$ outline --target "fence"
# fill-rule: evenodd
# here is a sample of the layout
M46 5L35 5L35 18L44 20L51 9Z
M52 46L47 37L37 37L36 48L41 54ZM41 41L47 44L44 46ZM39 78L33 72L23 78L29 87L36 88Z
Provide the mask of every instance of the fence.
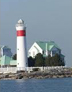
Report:
M63 66L57 66L55 67L26 67L26 70L29 72L33 71L34 68L38 68L42 71L45 71L53 69L62 69L67 67ZM0 73L16 73L18 69L17 67L3 67L5 68L1 67L0 69Z
M6 67L4 68L0 68L0 73L16 73L17 72L17 68L15 67Z

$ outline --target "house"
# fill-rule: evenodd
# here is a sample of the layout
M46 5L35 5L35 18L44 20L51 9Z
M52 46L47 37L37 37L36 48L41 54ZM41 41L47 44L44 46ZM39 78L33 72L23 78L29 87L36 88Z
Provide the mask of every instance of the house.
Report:
M4 56L5 55L9 57L12 57L12 53L10 48L7 46L0 46L0 57Z
M3 56L2 56L0 60L1 60L0 66L9 66L10 64L10 62L11 58L5 55Z
M49 55L51 55L51 57L55 55L55 54L59 54L60 55L62 59L64 59L64 55L61 54L61 50L57 44L53 41L46 42L40 41L36 42L34 42L34 43L31 47L28 52L28 57L30 57L30 56L34 58L36 55L36 54L40 53L43 54L44 58L45 57Z
M16 67L17 63L17 60L13 60L12 58L5 55L1 57L0 58L0 67L8 67L6 66L11 67Z

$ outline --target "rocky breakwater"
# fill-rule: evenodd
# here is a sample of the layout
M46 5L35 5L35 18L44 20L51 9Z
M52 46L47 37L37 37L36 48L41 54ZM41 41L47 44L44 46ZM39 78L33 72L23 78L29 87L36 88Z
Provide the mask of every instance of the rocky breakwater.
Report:
M72 77L72 68L62 68L60 69L52 69L43 71L37 70L39 71L33 71L29 73L27 72L11 73L4 73L6 74L2 73L0 75L0 79L28 79L35 78L39 79L48 78L63 78Z

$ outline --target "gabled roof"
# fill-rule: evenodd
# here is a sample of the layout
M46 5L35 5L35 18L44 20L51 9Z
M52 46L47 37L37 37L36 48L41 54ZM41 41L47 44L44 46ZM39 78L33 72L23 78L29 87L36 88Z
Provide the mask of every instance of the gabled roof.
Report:
M48 42L38 41L40 42L35 42L43 49L41 50L46 50L46 43L47 45L47 50L49 50L49 51L54 47L55 47L59 49L60 49L57 44L53 41Z
M9 47L4 45L0 45L0 49L3 48L7 48L11 50L11 48L9 48Z

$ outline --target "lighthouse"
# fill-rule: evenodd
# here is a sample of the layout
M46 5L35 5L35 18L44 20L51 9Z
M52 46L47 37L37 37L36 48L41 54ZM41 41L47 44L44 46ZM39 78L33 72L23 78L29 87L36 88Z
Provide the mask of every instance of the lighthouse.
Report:
M17 71L26 71L27 63L27 55L26 42L26 28L24 24L24 22L21 18L16 25L17 37Z

